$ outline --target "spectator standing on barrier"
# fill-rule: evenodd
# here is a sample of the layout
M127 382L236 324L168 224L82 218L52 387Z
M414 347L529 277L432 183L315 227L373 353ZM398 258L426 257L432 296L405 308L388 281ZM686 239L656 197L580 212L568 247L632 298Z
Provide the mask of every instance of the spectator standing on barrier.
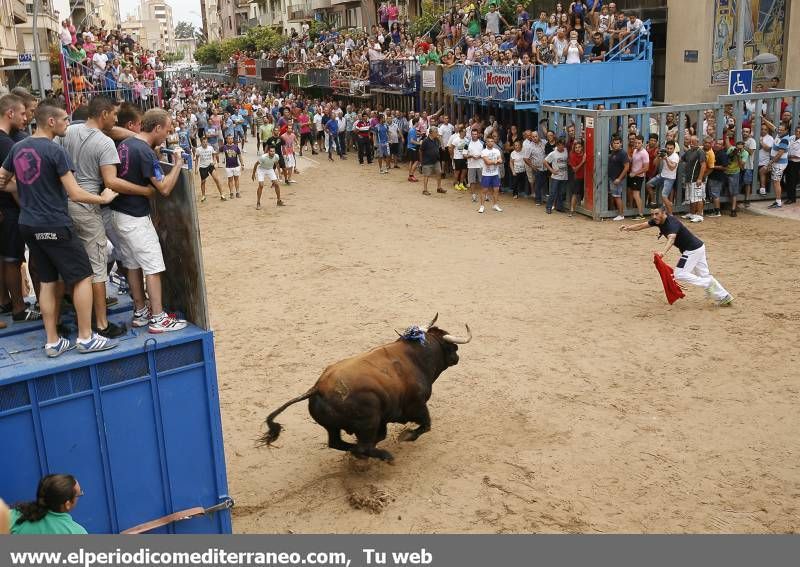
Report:
M620 231L638 231L653 227L658 227L661 236L666 237L667 241L664 249L660 251L654 250L654 254L662 258L670 251L673 246L677 247L681 254L676 266L674 273L675 280L700 287L705 290L708 297L714 299L718 306L727 306L733 302L733 298L717 280L710 274L704 243L676 218L668 214L664 208L652 209L652 217L647 221L633 225L624 225L620 227Z
M609 152L607 169L609 178L611 196L618 213L614 221L624 221L624 204L623 197L625 190L627 175L631 167L631 163L627 153L622 147L622 140L617 136L613 136L611 144L611 151Z
M0 260L1 264L0 269L0 313L5 314L11 313L13 322L38 320L42 317L39 312L26 306L23 295L21 267L25 259L25 244L19 228L20 207L10 192L0 191ZM0 96L0 164L4 163L15 143L12 137L18 131L24 128L26 120L24 99L12 94Z
M771 180L773 190L776 196L775 201L768 208L782 208L782 188L781 183L784 173L788 166L789 142L789 132L786 124L782 122L778 125L775 139L772 147L770 151L770 158L768 164L770 168Z
M267 151L259 157L254 165L251 178L254 182L257 174L258 178L257 200L256 209L261 210L261 199L265 178L269 180L276 194L277 202L277 206L284 206L280 194L280 186L278 181L278 177L275 170L279 165L279 157L275 152L275 147L269 147Z
M472 192L472 202L474 203L478 201L479 188L481 183L482 173L484 165L481 155L484 149L484 145L480 138L480 132L478 124L473 124L470 131L470 141L467 146L467 150L466 155L468 159L467 179Z
M216 149L208 143L208 140L204 135L201 139L201 145L196 150L196 167L199 172L201 181L201 202L205 202L206 198L206 179L210 176L214 182L218 190L221 201L226 201L226 197L223 193L221 184L216 174L214 165L215 159Z
M230 199L236 198L240 198L240 192L239 179L244 165L241 154L241 150L238 145L234 140L234 136L229 133L226 137L226 142L221 149L221 153L224 155L226 176L227 180Z
M70 156L74 169L74 175L79 186L90 194L99 195L105 186L118 193L150 197L153 189L140 187L117 177L117 165L120 161L114 141L104 133L113 129L117 122L118 104L103 96L95 96L89 103L87 122L69 126L64 137L58 140ZM96 333L107 338L116 338L125 334L127 327L109 322L107 316L106 284L108 277L107 237L100 205L70 201L68 209L75 232L85 249L93 271L92 282L94 321Z
M647 184L647 186L656 190L660 190L662 203L668 214L672 214L674 198L673 192L675 188L678 166L681 158L676 150L676 145L674 141L668 141L664 149L657 154L654 162L656 174Z
M150 333L161 333L181 330L187 326L187 322L165 312L162 297L161 273L166 270L158 235L150 217L150 200L140 195L121 195L112 204L112 223L119 242L116 252L129 273L128 279L134 304L133 327L147 327ZM164 144L171 126L171 118L164 109L151 109L144 114L140 133L123 141L119 147L120 164L118 173L121 178L143 188L152 185L163 197L168 197L176 186L182 170L183 160L180 153L176 153L170 174L164 175L153 148ZM145 291L142 285L142 273L146 279L149 304L145 300Z
M699 146L699 140L697 136L691 136L688 141L689 148L681 157L681 161L684 165L684 192L689 202L690 211L682 218L695 222L702 222L703 206L705 191L705 180L708 167L707 155L703 148Z
M56 357L73 348L82 353L98 352L114 348L118 344L92 332L92 268L83 246L74 235L74 228L68 210L67 196L74 202L83 202L101 205L109 203L118 195L108 188L99 195L88 193L80 187L73 176L71 160L63 148L53 141L53 137L65 135L69 122L68 113L47 101L38 106L35 115L37 126L36 134L14 145L0 169L0 189L16 191L20 205L19 229L29 248L31 263L35 265L41 284L39 299L47 337L45 352L50 357ZM63 285L72 285L72 298L78 322L78 337L75 346L58 334L59 303L63 294ZM16 185L7 185L12 177L16 177Z
M569 154L566 148L566 141L562 138L558 138L555 149L547 155L544 161L544 165L551 175L549 193L546 204L546 213L551 215L554 205L558 212L563 212L562 203L563 197L567 191L569 179Z
M482 196L481 205L478 211L480 213L484 212L484 202L491 198L493 204L492 209L498 212L502 212L499 202L501 170L503 166L503 157L501 149L497 145L497 136L493 133L486 137L486 147L481 153L481 158L483 162L481 182L482 192Z
M44 477L39 481L35 500L15 505L11 511L9 521L11 534L26 535L84 535L88 532L70 516L70 512L76 507L79 498L83 496L83 491L79 483L72 475L62 474L52 474Z

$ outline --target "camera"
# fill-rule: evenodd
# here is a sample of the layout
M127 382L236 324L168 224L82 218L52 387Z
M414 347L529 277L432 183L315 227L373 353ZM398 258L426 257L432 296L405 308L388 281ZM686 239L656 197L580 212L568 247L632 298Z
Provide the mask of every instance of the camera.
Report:
M667 156L667 151L665 148L661 148L663 149L660 149L658 155L663 158Z

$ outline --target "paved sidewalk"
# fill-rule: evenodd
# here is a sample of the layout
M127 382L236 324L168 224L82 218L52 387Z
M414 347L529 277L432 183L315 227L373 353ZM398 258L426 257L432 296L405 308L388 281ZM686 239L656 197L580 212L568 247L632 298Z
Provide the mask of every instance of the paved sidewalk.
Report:
M789 205L784 205L779 209L770 209L768 208L772 201L768 200L762 201L752 201L749 209L745 209L740 205L739 210L761 215L800 220L800 203L796 203Z

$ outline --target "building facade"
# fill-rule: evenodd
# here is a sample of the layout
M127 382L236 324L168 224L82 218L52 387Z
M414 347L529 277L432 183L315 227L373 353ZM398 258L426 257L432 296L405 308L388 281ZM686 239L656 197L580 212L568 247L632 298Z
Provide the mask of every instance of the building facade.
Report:
M713 101L718 95L727 94L727 72L735 67L736 17L728 0L707 0L701 3L694 0L669 0L669 25L667 30L665 76L665 101L674 104ZM800 2L785 0L740 0L745 11L745 61L760 53L769 52L781 58L779 65L756 69L756 83L768 88L772 85L772 76L776 76L779 88L800 89Z
M221 39L227 39L239 36L244 35L251 24L249 17L250 11L249 0L218 0L219 4Z
M173 15L171 6L162 0L142 0L140 8L140 17L143 23L155 19L158 23L160 44L158 48L170 53L176 52L176 48Z
M101 23L105 21L105 29L117 29L121 22L121 17L119 4L119 0L102 0L98 7L99 11L98 17Z
M120 27L122 32L130 34L132 38L146 49L151 51L155 51L165 48L162 38L162 29L160 20L152 19L142 20L129 15L126 20L121 23Z
M15 79L15 72L20 64L18 57L21 39L18 37L16 25L27 23L28 17L25 4L22 0L0 0L0 87L8 88Z
M186 65L194 63L194 54L197 46L195 38L176 38L177 52L182 54L182 58L178 63Z
M201 0L201 8L203 20L203 33L208 43L221 40L221 8L219 0Z

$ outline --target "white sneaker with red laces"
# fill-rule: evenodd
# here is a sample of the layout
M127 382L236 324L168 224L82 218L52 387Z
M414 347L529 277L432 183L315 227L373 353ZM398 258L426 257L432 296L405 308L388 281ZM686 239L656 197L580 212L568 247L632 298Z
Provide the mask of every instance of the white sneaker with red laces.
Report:
M175 317L166 313L162 313L152 317L149 322L148 331L155 334L183 330L187 325L187 321Z

